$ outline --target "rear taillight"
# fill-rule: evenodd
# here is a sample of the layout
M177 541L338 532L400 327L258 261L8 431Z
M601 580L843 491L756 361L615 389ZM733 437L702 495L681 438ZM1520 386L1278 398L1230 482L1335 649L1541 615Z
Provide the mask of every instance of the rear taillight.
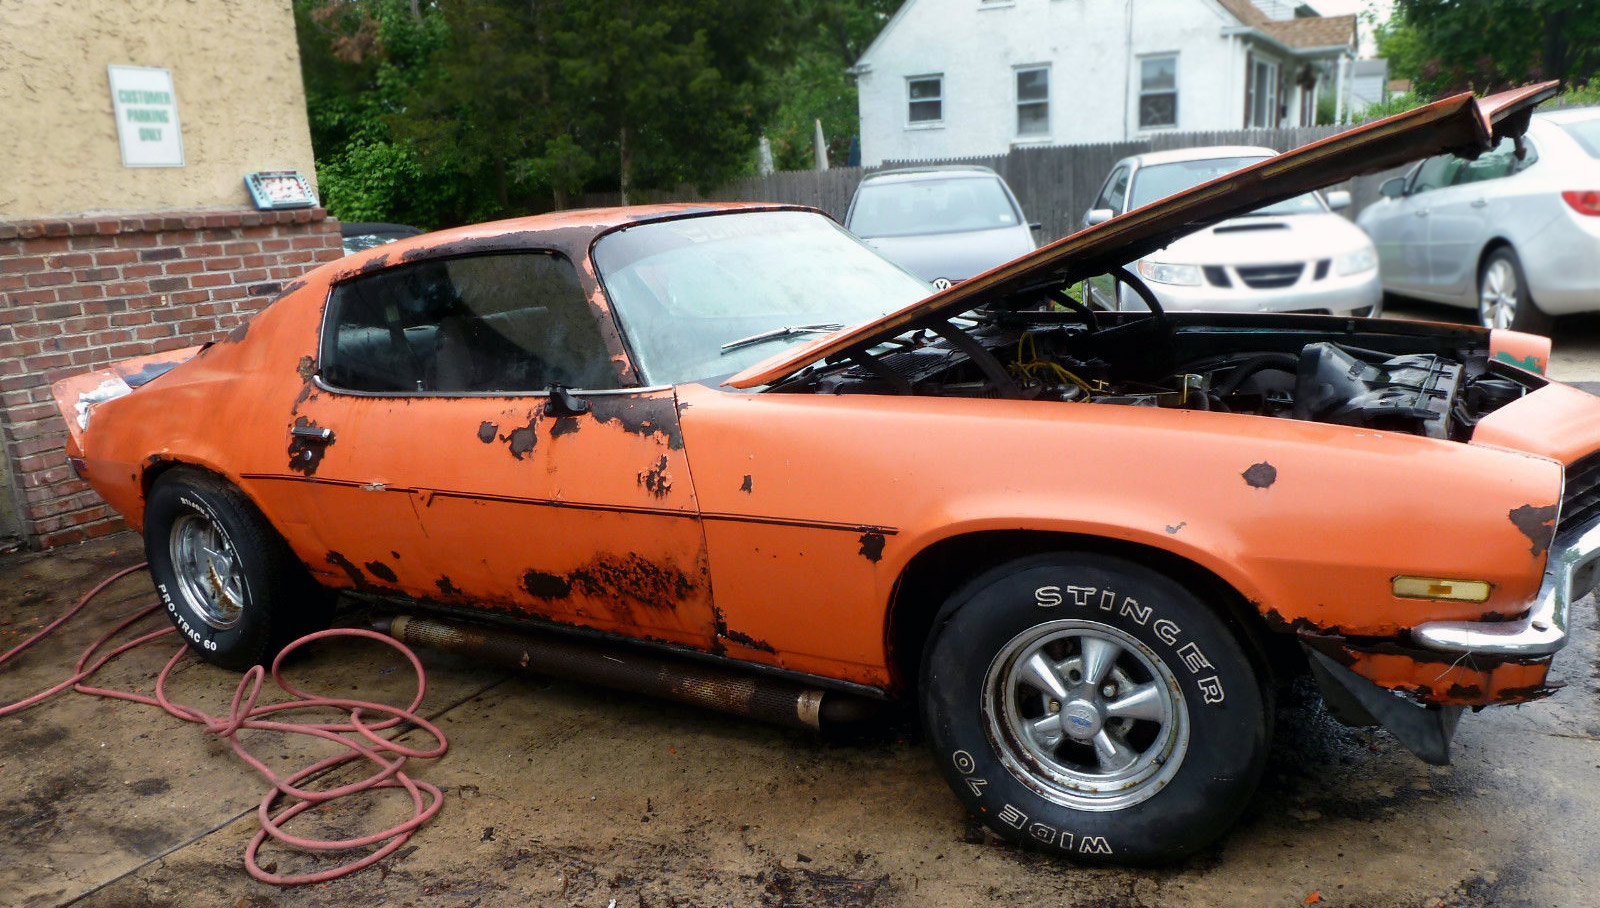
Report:
M1578 213L1588 216L1600 216L1600 190L1586 190L1582 191L1567 191L1562 193L1562 198Z

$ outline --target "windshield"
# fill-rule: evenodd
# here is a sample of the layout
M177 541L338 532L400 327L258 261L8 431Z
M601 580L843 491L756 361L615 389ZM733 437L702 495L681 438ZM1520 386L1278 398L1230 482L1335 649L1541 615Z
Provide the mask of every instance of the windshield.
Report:
M1136 171L1129 201L1129 210L1140 207L1266 159L1264 156L1242 156L1177 162L1144 166ZM1285 215L1322 212L1326 210L1315 193L1308 193L1256 210L1252 214Z
M757 211L642 224L603 236L595 245L593 259L647 384L674 384L730 374L829 331L870 321L931 295L932 286L893 265L822 215L795 211ZM772 331L770 338L751 340Z
M867 180L860 185L849 218L848 228L859 237L883 237L977 231L1017 226L1020 218L997 177L977 176L908 180Z

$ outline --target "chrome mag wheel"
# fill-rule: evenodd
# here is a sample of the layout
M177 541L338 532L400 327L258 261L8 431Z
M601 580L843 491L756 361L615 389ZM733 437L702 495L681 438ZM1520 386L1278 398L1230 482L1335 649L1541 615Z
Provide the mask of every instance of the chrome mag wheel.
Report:
M244 609L246 586L237 554L228 534L213 519L198 513L187 513L175 519L170 532L170 557L178 587L187 604L208 625L215 630L226 630L238 623Z
M1013 774L1043 797L1069 808L1093 811L1120 810L1145 801L1163 789L1179 769L1190 741L1187 706L1176 676L1150 647L1115 627L1094 621L1060 620L1037 625L1014 637L1000 650L987 671L983 706L989 734L1002 761Z

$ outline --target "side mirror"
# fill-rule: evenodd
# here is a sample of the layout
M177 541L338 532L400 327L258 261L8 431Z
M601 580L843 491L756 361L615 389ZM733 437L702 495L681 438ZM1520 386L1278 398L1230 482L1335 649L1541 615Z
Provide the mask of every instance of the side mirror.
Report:
M1111 209L1099 208L1088 211L1084 218L1084 226L1089 227L1097 225L1111 219L1115 215Z
M1351 194L1347 191L1340 190L1327 192L1326 199L1327 203L1330 209L1334 211L1345 209L1350 207L1352 203Z
M1396 199L1404 196L1405 182L1405 177L1395 177L1385 181L1380 185L1379 190L1381 195L1387 198Z

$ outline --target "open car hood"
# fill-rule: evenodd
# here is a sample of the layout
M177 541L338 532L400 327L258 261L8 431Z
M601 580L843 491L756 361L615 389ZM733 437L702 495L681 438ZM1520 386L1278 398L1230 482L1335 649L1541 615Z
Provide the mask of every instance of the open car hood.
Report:
M1073 234L881 318L786 351L737 373L725 383L741 389L773 384L812 363L857 348L870 347L915 328L971 310L982 300L1014 299L1020 307L1043 301L1035 296L1089 277L1111 272L1201 228L1337 182L1449 151L1473 158L1504 138L1520 136L1526 131L1534 106L1556 93L1557 82L1551 81L1478 99L1465 92L1404 113L1370 123L1265 160Z

